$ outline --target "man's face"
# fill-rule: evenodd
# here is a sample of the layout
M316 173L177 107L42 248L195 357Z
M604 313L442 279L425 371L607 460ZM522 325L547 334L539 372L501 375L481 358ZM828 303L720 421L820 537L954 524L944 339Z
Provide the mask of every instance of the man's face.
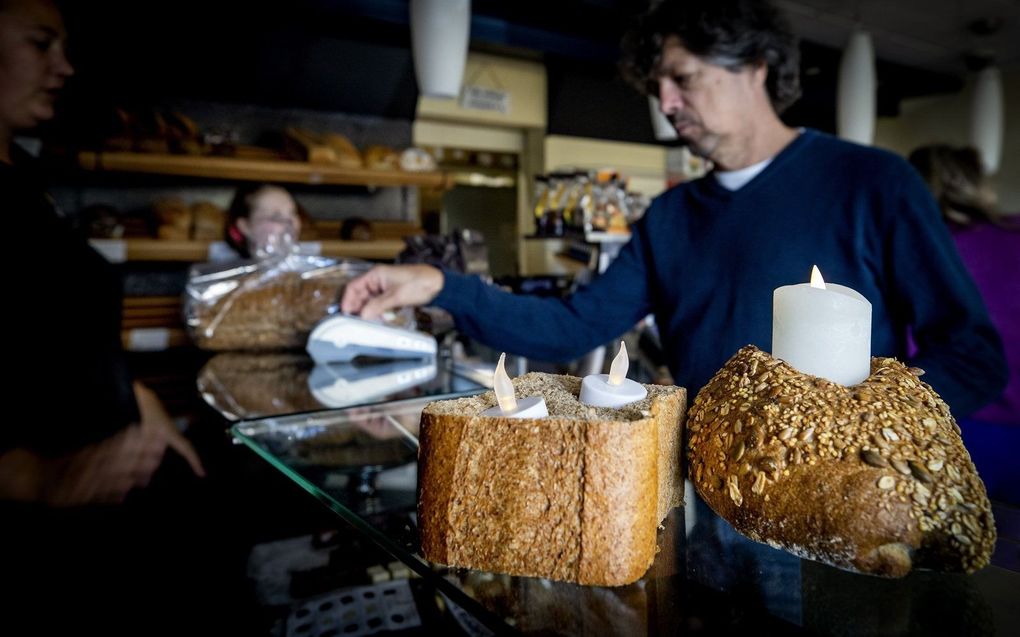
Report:
M752 119L748 109L760 108L765 72L764 67L749 66L735 72L707 62L686 50L674 35L664 41L658 76L659 98L662 112L671 120L681 140L699 155L716 160L734 144L739 143L749 135Z
M0 123L13 130L30 128L54 116L53 106L59 92L73 71L65 56L64 46L65 36L61 15L49 0L24 0L6 3L10 6L0 13Z

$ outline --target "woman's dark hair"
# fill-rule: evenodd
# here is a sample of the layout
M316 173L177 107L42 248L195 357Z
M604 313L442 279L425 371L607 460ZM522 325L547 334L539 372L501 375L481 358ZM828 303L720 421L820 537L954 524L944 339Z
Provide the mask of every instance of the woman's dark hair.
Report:
M799 65L800 57L797 41L780 12L766 0L664 0L642 15L624 37L622 44L623 55L619 67L625 79L643 93L657 96L658 67L660 63L662 45L669 36L676 36L686 50L710 63L735 71L750 65L765 64L767 68L766 87L773 107L777 114L781 113L800 97Z
M243 258L251 258L246 238L238 229L237 221L242 218L248 219L252 212L252 201L259 192L267 188L277 188L287 191L283 186L269 182L244 184L237 189L227 211L227 218L225 226L224 241ZM294 197L296 214L304 227L309 220L309 215Z
M986 222L1002 226L1009 226L995 208L996 200L994 194L986 185L984 171L979 153L972 147L955 148L944 144L933 144L916 148L909 156L910 163L916 168L927 183L942 211L944 219L950 223L963 226Z

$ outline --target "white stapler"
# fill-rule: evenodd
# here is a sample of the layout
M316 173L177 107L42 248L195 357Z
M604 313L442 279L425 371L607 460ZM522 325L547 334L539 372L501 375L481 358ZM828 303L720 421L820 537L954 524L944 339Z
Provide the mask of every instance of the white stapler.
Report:
M435 337L423 332L393 327L352 316L338 314L325 318L312 330L305 349L317 364L353 361L356 357L366 357L396 359L418 359L434 357L438 349Z

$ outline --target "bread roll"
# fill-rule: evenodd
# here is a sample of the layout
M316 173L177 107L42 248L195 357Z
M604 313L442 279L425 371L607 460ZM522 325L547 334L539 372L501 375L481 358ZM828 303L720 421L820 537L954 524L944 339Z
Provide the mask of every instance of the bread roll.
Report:
M708 504L744 535L803 557L851 570L892 577L903 577L915 567L970 573L988 564L996 536L989 500L947 406L930 387L917 378L923 371L909 368L891 358L873 358L870 378L855 386L846 387L802 373L750 345L740 350L696 397L689 418L689 468L695 487Z
M671 508L682 503L681 440L687 392L679 387L648 386L648 397L619 409L589 407L578 402L580 378L532 373L513 379L518 397L543 395L551 417L539 419L513 419L478 415L496 404L492 391L475 397L430 403L422 413L419 458L419 525L423 555L431 561L454 566L593 585L623 585L639 579L655 559L657 526Z
M224 210L210 202L200 201L192 205L192 214L194 219L193 238L197 240L217 240L223 238L226 215Z
M332 149L336 156L335 161L339 166L347 168L358 169L363 167L363 160L361 154L353 144L347 138L342 135L331 133L326 133L323 137L324 143Z
M153 212L159 226L171 226L189 233L193 222L192 211L188 204L182 199L173 197L156 200L153 204Z
M366 168L378 170L397 170L400 166L400 158L394 149L386 146L378 145L370 145L364 151L364 164Z
M285 131L285 137L288 147L294 151L302 159L310 163L323 164L335 164L338 160L336 151L326 143L322 136L312 131L296 127L288 127Z

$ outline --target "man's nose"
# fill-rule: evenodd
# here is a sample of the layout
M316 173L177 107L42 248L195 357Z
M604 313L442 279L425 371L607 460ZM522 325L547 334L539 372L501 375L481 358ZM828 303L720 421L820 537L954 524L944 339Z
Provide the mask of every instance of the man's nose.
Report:
M682 110L685 105L682 94L675 82L667 78L660 78L659 83L659 90L660 110L667 116L676 114Z
M63 78L67 78L73 75L75 71L68 59L65 51L62 46L56 46L53 51L51 60L53 67L53 72Z

